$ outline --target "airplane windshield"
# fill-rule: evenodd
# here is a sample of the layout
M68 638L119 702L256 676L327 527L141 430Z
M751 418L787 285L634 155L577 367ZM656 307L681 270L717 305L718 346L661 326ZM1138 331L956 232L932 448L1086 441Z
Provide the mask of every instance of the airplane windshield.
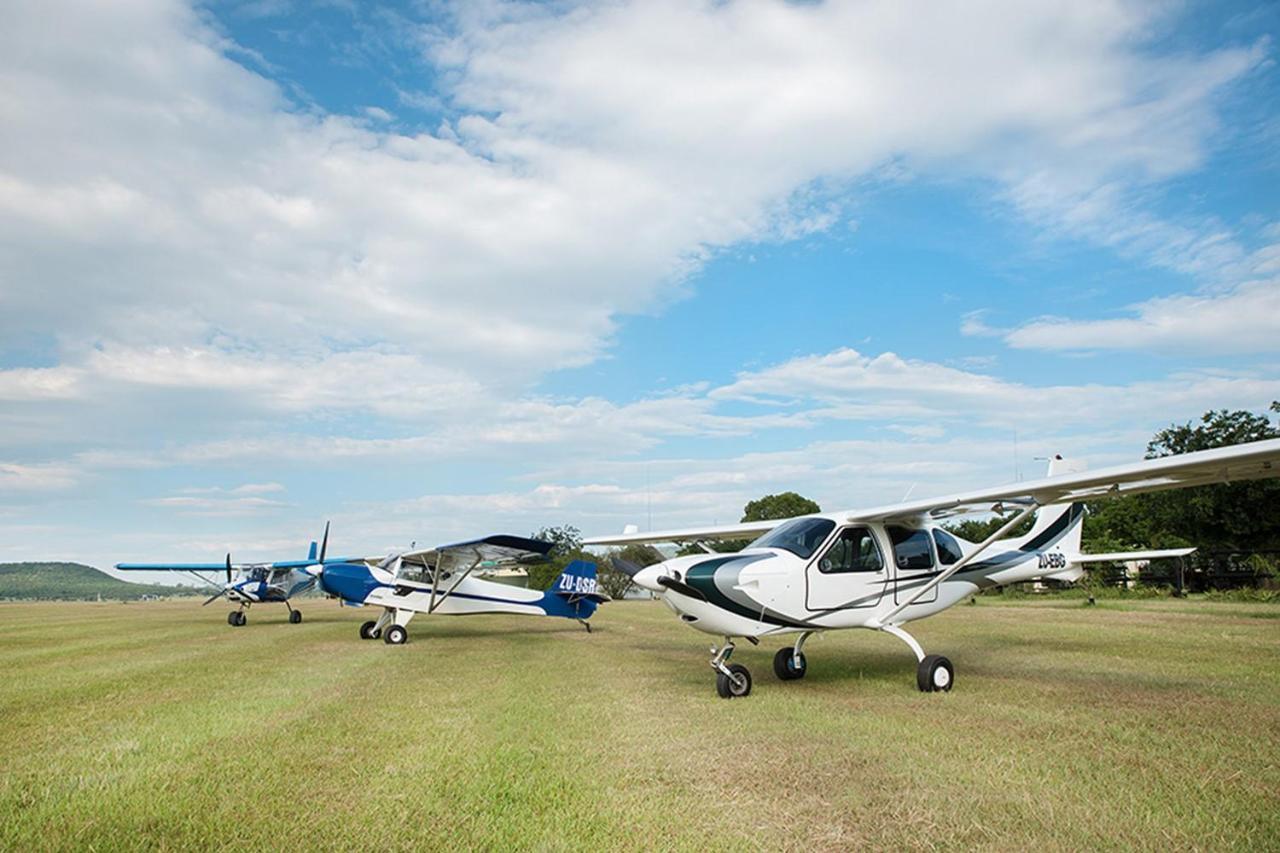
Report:
M816 518L804 518L785 523L765 534L750 544L747 548L777 548L786 550L803 559L809 559L835 527L835 522L828 519Z

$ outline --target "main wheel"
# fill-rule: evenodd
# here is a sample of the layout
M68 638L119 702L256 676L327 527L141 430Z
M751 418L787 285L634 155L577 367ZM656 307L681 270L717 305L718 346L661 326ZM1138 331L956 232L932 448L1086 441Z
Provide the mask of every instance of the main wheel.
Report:
M717 672L716 685L718 695L722 698L738 698L748 696L751 690L752 682L750 672L744 665L734 664L728 667L730 675Z
M778 650L773 660L773 668L778 680L794 680L803 678L807 671L807 661L802 651L798 656L793 654L793 649L788 647Z
M361 639L368 640L378 639L381 635L381 631L376 627L378 622L371 620L362 624L359 631Z
M946 657L939 655L928 655L918 664L917 679L919 689L923 692L943 692L950 691L954 682L954 670L952 664Z
M289 622L292 624L299 624L302 620L302 613L298 610L291 610L289 616Z
M392 625L386 629L383 636L384 642L390 645L395 645L404 644L407 640L407 631L404 627L397 625Z

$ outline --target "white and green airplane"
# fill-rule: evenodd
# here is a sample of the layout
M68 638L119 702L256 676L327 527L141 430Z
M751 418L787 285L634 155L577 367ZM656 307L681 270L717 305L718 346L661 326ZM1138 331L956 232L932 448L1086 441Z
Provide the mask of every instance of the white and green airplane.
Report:
M737 637L756 644L763 638L797 635L792 645L778 650L772 665L781 681L803 678L808 668L803 648L807 638L825 631L854 628L882 631L903 640L918 658L917 683L923 692L950 690L955 680L953 664L944 656L926 653L903 625L947 609L985 588L1045 578L1075 580L1090 562L1182 557L1193 549L1086 555L1080 549L1084 502L1119 495L1280 476L1280 438L1152 460L1087 472L1055 457L1046 478L936 498L863 509L744 524L589 538L583 544L592 545L756 539L738 553L704 553L679 557L645 568L616 559L613 563L641 587L656 593L690 627L724 638L711 660L720 697L748 696L753 682L746 666L728 663ZM938 525L940 520L963 514L995 512L1008 520L982 543L966 542ZM1033 513L1035 526L1023 537L1002 539Z

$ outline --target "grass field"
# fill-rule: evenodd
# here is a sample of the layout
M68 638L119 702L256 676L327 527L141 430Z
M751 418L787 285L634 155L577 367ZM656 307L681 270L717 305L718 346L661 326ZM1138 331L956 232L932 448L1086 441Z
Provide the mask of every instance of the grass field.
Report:
M756 678L751 698L727 701L716 698L705 636L681 626L660 603L622 602L601 609L591 636L569 621L504 617L419 619L403 648L355 639L362 613L308 601L302 625L285 624L283 609L255 608L245 629L226 626L225 608L181 603L0 605L0 850L243 847L570 849L943 847L1026 848L1280 848L1280 610L1278 606L1161 601L1081 606L1079 602L983 603L914 625L926 650L948 654L957 666L957 688L950 694L919 694L910 651L889 636L850 631L810 641L805 681L778 683L768 663L777 644L737 652Z

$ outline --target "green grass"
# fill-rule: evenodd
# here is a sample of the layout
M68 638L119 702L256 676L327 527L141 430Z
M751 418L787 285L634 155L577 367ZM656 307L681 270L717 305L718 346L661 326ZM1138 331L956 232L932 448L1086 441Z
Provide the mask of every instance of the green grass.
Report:
M756 676L752 697L728 702L715 697L706 636L680 625L660 603L619 602L601 609L591 636L569 621L515 617L421 618L403 648L355 639L363 613L309 601L302 625L285 624L283 609L255 608L245 629L226 626L224 607L202 609L189 602L0 604L0 849L257 848L653 849L1048 848L1280 848L1280 630L1273 605L1174 601L1103 603L982 601L913 626L927 650L948 654L957 666L957 687L951 694L920 695L907 648L889 636L849 631L810 641L808 678L781 684L770 673L775 643L735 654Z

